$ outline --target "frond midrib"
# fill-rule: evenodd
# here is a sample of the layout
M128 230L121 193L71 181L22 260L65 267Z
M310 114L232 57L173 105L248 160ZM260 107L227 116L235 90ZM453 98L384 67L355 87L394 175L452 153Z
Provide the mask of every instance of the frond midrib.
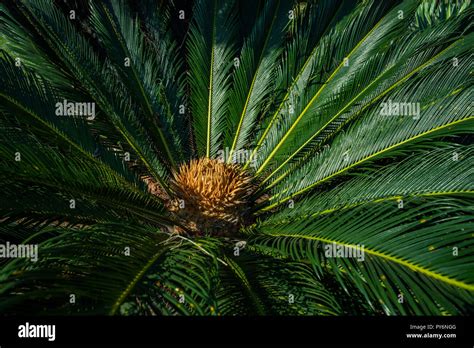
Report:
M217 15L216 0L214 0L213 3L212 29L211 40L211 52L210 73L209 82L208 111L207 120L208 118L207 127L206 150L206 157L210 157L211 145L211 133L212 111L212 100L214 84L213 85L214 62L214 54L215 46L217 18L216 17Z

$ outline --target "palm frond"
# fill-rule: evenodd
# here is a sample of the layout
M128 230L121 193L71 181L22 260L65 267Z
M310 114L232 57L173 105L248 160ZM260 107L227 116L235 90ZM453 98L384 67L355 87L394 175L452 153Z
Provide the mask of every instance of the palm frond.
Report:
M216 296L216 292L218 279L217 275L221 260L217 256L220 242L211 238L204 238L194 241L175 235L170 237L164 244L171 246L163 256L165 260L151 267L131 295L129 301L123 304L120 310L122 314L142 314L155 315L159 314L184 315L220 315L220 309Z
M248 146L252 134L257 124L256 120L264 108L266 99L272 91L274 78L272 73L275 69L283 49L283 45L286 34L285 30L289 19L288 13L291 8L291 2L277 1L273 3L267 3L256 23L252 32L242 47L238 65L234 71L233 88L230 96L229 117L230 121L228 135L224 140L229 148L228 162L231 162L234 151L238 151Z
M433 143L434 149L425 151L422 155L415 153L402 161L389 165L370 166L359 172L349 176L337 186L330 190L322 190L311 196L295 203L294 209L286 209L275 213L265 219L265 224L277 224L282 221L294 219L306 219L310 216L317 216L337 211L342 213L346 209L369 202L379 202L389 200L401 202L406 198L434 196L438 197L470 195L474 192L474 185L472 181L473 167L474 167L473 156L474 147L470 145L445 144Z
M422 30L430 27L438 23L446 20L450 18L458 15L462 12L469 8L471 4L471 0L461 1L432 2L428 0L422 0L417 10L415 19L413 23L413 27Z
M5 141L0 141L0 158L2 165L0 176L4 184L4 199L0 202L0 207L5 215L18 219L34 214L40 216L44 220L53 218L54 222L63 219L67 221L81 219L85 220L116 221L123 219L132 219L137 223L144 220L149 223L174 225L167 217L162 204L153 196L148 195L132 184L126 181L115 172L104 166L96 166L94 162L76 158L50 148L36 144L10 144ZM15 156L18 152L22 160L16 161ZM20 190L25 195L17 195ZM71 207L71 200L75 201Z
M294 82L272 117L263 134L265 138L259 149L257 173L261 173L279 150L312 106L316 106L315 102L331 82L335 78L345 74L345 63L348 59L352 62L362 61L369 51L387 41L386 34L395 26L402 26L399 22L392 21L396 16L396 12L390 12L381 19L386 11L386 5L382 5L372 2L364 6L360 6L352 13L342 21L318 42L317 47L296 77ZM414 5L404 4L403 9L407 11Z
M176 137L177 131L173 122L173 112L178 112L178 105L173 105L172 111L169 99L170 92L165 99L164 90L169 87L170 81L166 74L177 75L176 63L166 58L175 55L172 44L163 44L159 46L161 52L157 52L147 42L141 31L138 19L131 18L130 11L125 3L111 2L92 3L91 8L92 15L91 19L93 27L109 56L114 62L123 82L139 103L144 116L143 121L148 131L168 162L174 164L175 159L183 159L176 152L180 147L180 139ZM159 42L164 41L164 37L158 37ZM179 96L173 97L179 100Z
M340 306L335 298L327 291L310 266L295 262L285 262L269 258L260 257L248 252L244 249L241 255L225 258L238 279L244 293L253 311L241 313L229 293L226 297L228 308L227 314L234 315L250 314L283 315L335 315L342 312Z
M446 134L447 129L451 135L460 132L466 132L472 120L468 105L472 96L471 83L467 77L468 72L464 69L456 70L450 63L450 58L439 63L432 74L422 74L385 98L382 103L388 103L388 99L396 101L416 101L420 107L419 115L404 115L384 116L380 108L383 104L373 106L363 117L355 121L346 132L341 132L332 140L331 147L324 148L293 173L286 172L280 177L274 180L272 186L278 187L279 200L274 206L308 191L317 186L355 167L366 164L380 158L394 156L405 151L413 150L416 145L425 143ZM439 82L439 78L448 71L452 72L452 79ZM333 160L329 165L326 161L330 152ZM435 83L437 87L436 91L432 89ZM456 45L464 46L458 41ZM467 48L461 47L461 52ZM326 173L319 177L319 173ZM455 46L451 49L456 52ZM280 184L274 185L284 179Z
M67 92L74 93L77 97L78 90L74 91L70 82L71 78L59 63L49 58L52 52L42 45L37 43L42 39L32 31L24 27L20 22L22 18L18 18L19 13L5 4L0 4L0 21L2 28L2 32L0 35L6 37L0 48L5 51L11 56L18 60L19 66L25 66L39 74L48 77L48 81L54 86L61 89L63 93Z
M460 57L466 54L457 50L461 47L466 51L468 46L459 46L451 41L459 37L459 31L465 27L466 18L464 16L435 27L429 33L425 31L401 35L399 26L395 36L389 36L384 38L392 38L391 45L381 48L362 63L356 66L357 73L352 73L350 67L346 68L348 73L341 78L340 86L336 86L328 92L323 93L320 98L321 102L313 108L311 113L303 119L295 131L294 140L286 142L281 148L280 155L276 155L275 160L279 161L279 166L266 176L266 180L292 161L298 160L308 154L308 150L320 145L329 137L333 137L346 124L352 121L381 99L409 81L411 77L430 67L442 59L446 59L446 54L450 55L453 48Z
M277 226L256 227L248 242L251 251L282 257L289 257L297 261L307 260L320 272L331 272L344 287L342 275L349 277L351 283L357 287L374 310L381 309L387 314L465 314L469 309L464 307L464 303L472 303L474 287L473 274L467 270L473 267L472 240L469 236L472 232L472 199L431 199L427 200L411 199L405 205L406 209L399 209L396 203L389 202L369 203L346 210L342 216L335 212L311 220L283 223ZM327 251L337 248L344 251L333 253ZM348 251L357 256L347 256ZM356 250L361 250L362 254L356 254Z
M123 94L123 89L111 71L109 62L102 63L87 40L76 31L74 27L50 0L46 1L30 1L23 3L18 7L27 18L38 33L48 44L61 60L65 63L98 105L103 113L101 117L105 117L113 124L125 143L129 144L139 159L156 179L160 181L163 187L167 188L164 178L168 175L168 170L160 160L151 146L144 130L138 121L133 105L127 96Z
M0 251L38 247L38 255L0 254L0 312L13 315L60 314L239 316L264 315L468 315L474 312L473 173L473 10L470 1L356 0L266 1L238 0L155 1L81 0L6 0L0 4L0 234ZM74 103L91 103L95 114L84 115ZM70 101L76 109L66 117L60 107Z
M193 117L193 123L195 139L199 156L215 157L221 146L222 135L226 125L225 120L228 112L227 99L231 83L230 74L236 54L236 49L233 38L236 29L235 6L235 1L198 0L195 4L192 23L190 27L187 50L187 60L190 71L189 82L191 90L190 95L190 105Z
M8 313L14 309L15 313L29 313L34 308L36 314L47 313L92 313L115 312L144 277L152 266L163 261L162 256L171 246L163 243L168 236L153 229L121 224L98 224L88 228L62 230L56 227L51 229L58 230L58 235L40 243L38 249L38 260L35 262L23 259L14 259L2 268L0 299L0 307L3 313Z

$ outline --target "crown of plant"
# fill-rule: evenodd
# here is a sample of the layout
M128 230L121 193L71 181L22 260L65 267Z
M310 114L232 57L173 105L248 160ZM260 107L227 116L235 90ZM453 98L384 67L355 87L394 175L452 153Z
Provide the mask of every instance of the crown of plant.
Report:
M216 159L203 158L192 160L188 163L181 164L177 172L173 173L171 185L175 197L169 210L175 211L185 222L189 229L197 233L210 232L214 234L227 234L238 231L245 223L248 218L249 205L253 203L251 199L255 189L251 177L236 164L228 164Z
M163 315L289 315L400 314L447 315L472 314L474 306L474 274L473 201L474 183L471 175L474 162L472 101L473 9L470 1L355 0L261 1L213 0L122 0L1 0L0 11L0 314L85 313ZM4 252L3 240L16 252L16 245L38 245L37 262ZM65 301L75 289L80 289L74 306Z

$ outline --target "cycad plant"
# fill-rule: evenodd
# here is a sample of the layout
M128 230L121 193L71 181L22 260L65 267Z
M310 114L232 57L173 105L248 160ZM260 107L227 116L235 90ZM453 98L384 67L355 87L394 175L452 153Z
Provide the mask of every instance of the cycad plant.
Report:
M473 12L470 1L393 1L363 0L233 1L229 0L163 1L11 0L0 3L0 108L1 122L0 313L12 314L237 315L406 315L411 314L448 315L472 313L474 301L473 154Z

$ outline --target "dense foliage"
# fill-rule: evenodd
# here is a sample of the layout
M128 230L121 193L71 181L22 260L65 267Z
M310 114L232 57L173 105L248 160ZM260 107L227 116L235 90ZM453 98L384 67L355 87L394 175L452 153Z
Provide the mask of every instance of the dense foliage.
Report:
M473 154L473 11L470 1L333 1L235 1L227 0L167 1L8 0L0 4L0 243L38 245L38 259L0 258L0 313L26 314L265 315L465 314L474 312ZM212 229L191 233L168 207L176 192L171 180L179 167L203 156L235 164L255 181L256 190L248 209L249 218L233 233L216 233ZM68 102L90 105L88 117L69 111Z

